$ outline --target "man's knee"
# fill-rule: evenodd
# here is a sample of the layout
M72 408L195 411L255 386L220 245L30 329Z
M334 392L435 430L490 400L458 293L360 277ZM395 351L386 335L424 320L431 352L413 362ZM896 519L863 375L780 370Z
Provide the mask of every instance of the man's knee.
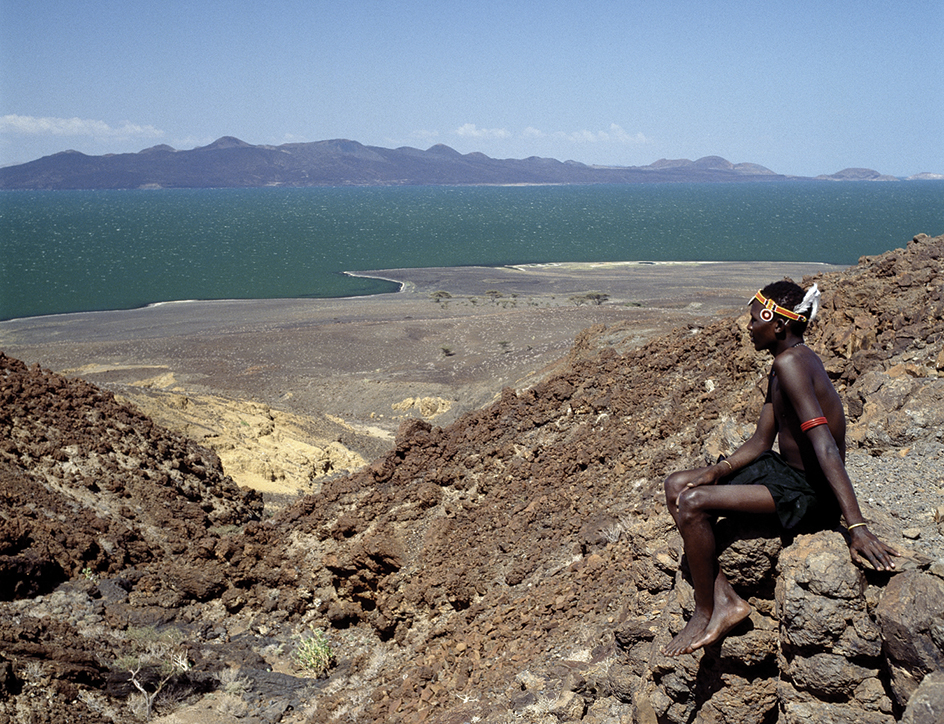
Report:
M664 482L664 489L668 499L675 500L679 493L685 488L687 476L686 472L675 472L668 476Z
M707 502L705 492L700 486L693 488L683 488L677 495L677 502L678 513L681 519L691 519L705 515L707 508Z

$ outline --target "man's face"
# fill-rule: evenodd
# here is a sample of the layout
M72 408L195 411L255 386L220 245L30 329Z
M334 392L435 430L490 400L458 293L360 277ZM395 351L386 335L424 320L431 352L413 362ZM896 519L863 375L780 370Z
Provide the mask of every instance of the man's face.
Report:
M760 312L765 308L756 300L751 303L750 311L751 316L747 329L756 350L769 349L776 341L775 329L777 322L775 318L766 322L761 319Z

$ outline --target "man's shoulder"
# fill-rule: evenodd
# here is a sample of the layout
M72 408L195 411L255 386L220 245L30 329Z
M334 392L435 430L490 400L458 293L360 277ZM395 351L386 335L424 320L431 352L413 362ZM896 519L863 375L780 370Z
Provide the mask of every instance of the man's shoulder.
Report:
M823 362L815 352L804 344L800 344L784 351L775 357L772 364L772 373L782 379L804 372L814 373L824 369Z

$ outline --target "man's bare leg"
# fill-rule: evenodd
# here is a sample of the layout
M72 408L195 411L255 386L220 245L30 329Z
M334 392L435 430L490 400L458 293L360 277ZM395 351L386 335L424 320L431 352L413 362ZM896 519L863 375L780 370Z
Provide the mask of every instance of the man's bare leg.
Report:
M683 537L684 547L692 576L694 590L695 608L691 617L682 630L661 651L668 656L675 656L692 651L691 646L694 641L701 639L711 619L714 608L714 580L720 573L715 556L708 558L694 556L695 551L714 550L714 534L709 522L706 531L700 521L690 521L690 514L681 515L678 504L682 493L692 492L687 489L688 483L698 475L698 469L674 473L666 480L665 487L667 507Z
M714 590L714 605L711 617L701 636L692 641L688 653L711 644L723 637L742 621L750 615L751 611L750 605L736 593L723 573L719 571Z
M733 589L724 574L719 570L716 577L709 611L707 606L700 606L696 598L696 606L691 618L681 632L668 644L662 650L665 655L672 656L693 652L720 639L738 624L750 615L751 607Z
M720 573L715 552L716 545L714 532L707 512L699 506L691 504L701 491L697 489L683 489L678 497L678 504L675 508L675 519L682 537L693 585L695 606L692 616L684 628L663 649L664 655L673 656L692 652L694 642L703 638L714 613L715 603L715 582Z
M685 487L685 474L669 477L666 483L667 503L681 533L692 579L695 602L695 609L690 620L679 634L663 648L663 653L672 656L693 652L718 640L750 614L750 606L737 595L718 566L715 538L711 523L710 513L729 511L764 513L775 512L774 500L765 486L703 486L689 489Z

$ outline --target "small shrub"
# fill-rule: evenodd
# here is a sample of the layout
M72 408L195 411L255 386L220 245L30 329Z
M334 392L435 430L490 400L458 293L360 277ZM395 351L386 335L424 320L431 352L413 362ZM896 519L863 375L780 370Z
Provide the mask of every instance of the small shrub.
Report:
M334 652L324 632L313 628L310 636L300 636L292 657L297 665L319 677L325 674L330 668L334 661Z
M601 305L609 299L609 295L604 293L596 292L590 292L580 295L576 295L569 298L576 306L579 306L586 303L596 305Z
M236 524L224 524L222 525L212 526L208 528L208 532L221 537L241 532L244 526Z
M38 683L42 681L44 677L44 671L42 663L38 661L29 661L26 665L23 671L22 675L25 680Z
M239 677L239 668L231 667L220 672L218 678L221 687L224 693L234 696L239 696L245 693L250 687L251 683L249 677Z
M143 681L139 681L138 676L145 664L140 660L136 668L129 669L130 681L141 694L129 698L129 704L133 712L140 717L150 720L155 702L171 679L176 675L190 670L191 666L185 654L173 654L169 659L162 661L159 669L161 673L160 679L151 685L153 690L149 692Z
M175 645L181 643L184 638L182 632L169 626L159 630L155 626L151 626L129 627L126 632L126 639L140 646L156 645Z

